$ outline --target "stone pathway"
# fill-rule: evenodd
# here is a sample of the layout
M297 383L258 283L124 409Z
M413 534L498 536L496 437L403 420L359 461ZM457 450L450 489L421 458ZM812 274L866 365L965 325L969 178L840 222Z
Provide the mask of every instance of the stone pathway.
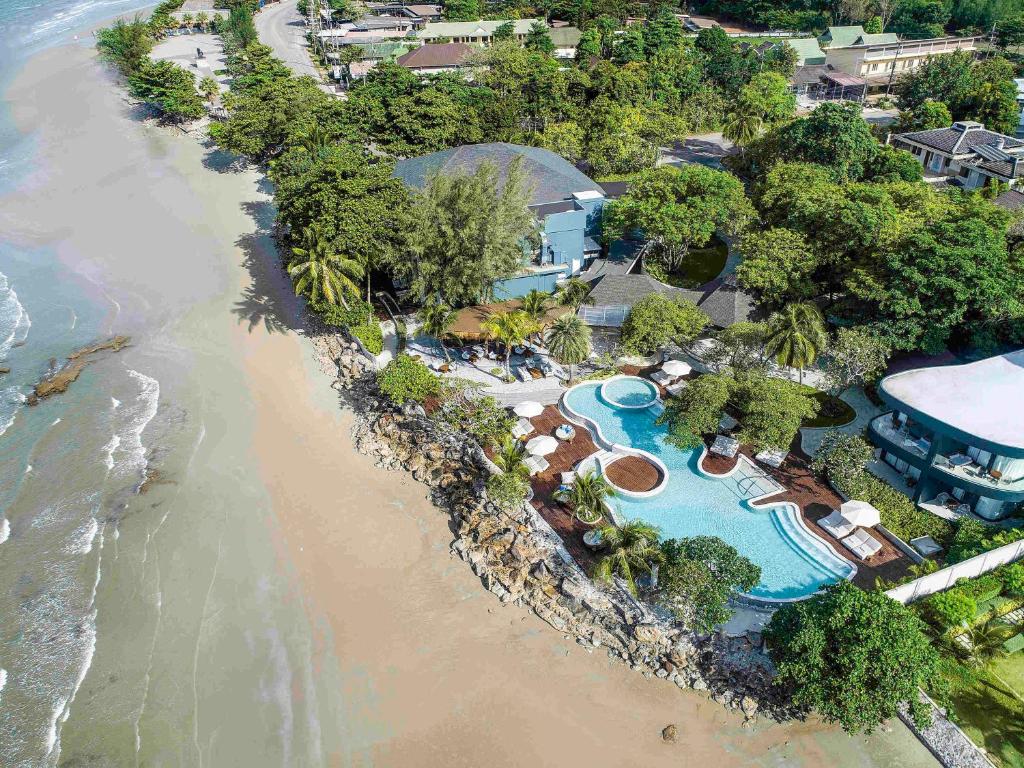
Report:
M862 388L858 387L846 391L839 397L856 411L855 419L848 424L837 428L841 432L847 434L862 434L871 420L883 412L870 401ZM820 448L822 440L830 428L804 428L800 430L801 447L809 456L814 457Z

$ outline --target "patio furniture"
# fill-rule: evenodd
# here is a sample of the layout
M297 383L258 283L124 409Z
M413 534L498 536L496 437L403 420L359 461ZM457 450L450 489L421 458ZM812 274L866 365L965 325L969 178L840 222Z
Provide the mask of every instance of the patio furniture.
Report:
M575 437L576 433L575 428L568 424L561 424L555 431L555 435L559 440L570 441Z
M597 549L603 546L603 534L599 528L587 531L583 535L583 541L586 546L592 549Z
M541 456L531 455L524 460L524 464L528 469L531 476L535 475L548 469L550 465L548 461Z
M525 418L520 418L514 426L511 431L512 436L516 439L522 438L534 431L534 428L531 422Z
M544 411L544 406L538 402L530 400L519 402L513 409L514 414L521 417L532 418L540 415Z
M844 518L839 510L833 510L831 514L817 521L817 525L835 538L840 540L851 534L857 527Z
M661 370L666 374L674 378L686 375L692 371L692 367L687 363L680 360L670 359L663 363Z
M969 456L957 453L948 458L949 464L955 467L971 464L973 461Z
M711 448L711 452L729 458L734 458L738 452L740 446L739 441L725 435L717 435Z
M527 452L534 456L544 456L554 452L558 447L558 441L553 437L549 435L538 435L527 442L525 447Z
M755 455L755 459L767 465L775 468L779 468L788 456L788 452L780 449L766 449Z
M842 517L853 525L868 528L874 527L880 523L880 513L874 506L865 501L853 500L849 500L842 504L840 510Z
M668 374L660 370L658 370L648 374L649 378L656 383L663 386L667 386L670 382L674 381L676 377Z
M740 424L737 420L727 413L723 413L720 417L718 426L721 431L726 432L730 431L736 428Z
M876 555L883 549L882 544L862 528L842 540L841 543L860 559L867 560Z
M565 471L560 474L561 484L564 486L570 486L574 484L577 473L571 470L569 471Z
M686 380L680 380L674 384L670 385L665 388L667 393L672 396L678 395L681 391L687 387L688 383Z
M545 377L544 373L541 369L531 367L527 369L533 379L540 379Z
M533 379L528 369L525 365L514 366L512 370L516 378L524 382Z
M943 548L930 536L922 536L910 539L909 543L917 552L926 557L941 552Z

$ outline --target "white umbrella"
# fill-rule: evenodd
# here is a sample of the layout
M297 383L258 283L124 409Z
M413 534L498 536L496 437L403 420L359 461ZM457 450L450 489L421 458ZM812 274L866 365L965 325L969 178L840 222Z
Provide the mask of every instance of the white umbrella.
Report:
M521 417L530 418L540 415L544 409L543 405L535 401L523 401L516 405L513 410L516 415Z
M843 503L840 510L841 516L851 524L863 527L874 527L880 523L880 513L874 506L865 501L856 500L852 500Z
M689 374L693 368L689 364L683 361L673 359L665 362L661 367L664 372L672 376L683 376Z
M553 437L549 435L541 435L530 440L525 444L526 451L532 455L539 456L543 456L554 452L558 446L558 441Z

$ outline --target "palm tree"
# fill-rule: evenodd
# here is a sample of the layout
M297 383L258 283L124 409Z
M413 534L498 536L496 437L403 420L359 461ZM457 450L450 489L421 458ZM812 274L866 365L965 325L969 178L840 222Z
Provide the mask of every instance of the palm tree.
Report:
M640 520L633 520L620 527L612 525L605 526L600 529L603 543L609 551L599 560L595 569L595 577L608 583L613 582L613 576L617 574L624 580L631 594L636 595L637 591L633 573L638 570L647 573L651 572L652 563L660 561L662 557L661 552L657 545L660 533L658 528Z
M506 378L510 377L510 359L512 347L524 343L527 337L534 332L536 325L523 310L513 310L494 314L482 323L482 328L490 339L501 342L505 348L505 354L504 365Z
M206 32L207 26L209 21L209 17L207 13L203 11L197 13L195 18L196 24L200 27L201 31Z
M504 473L518 475L525 479L529 478L530 472L529 468L525 465L523 447L509 436L500 446L494 458L494 462Z
M452 362L444 340L448 335L451 327L455 322L458 313L441 300L437 299L423 306L418 314L422 329L425 333L438 339L447 362Z
M317 154L319 150L325 148L331 144L331 135L319 123L315 125L300 138L299 145L311 154Z
M571 306L574 310L578 310L583 304L587 303L587 298L591 290L590 285L581 279L574 277L562 284L557 293L557 298L562 305Z
M548 329L546 343L549 350L558 362L569 365L569 383L571 386L574 376L574 367L588 358L591 352L591 329L576 314L565 314L557 319Z
M534 289L522 298L522 304L521 308L530 318L536 325L539 331L549 304L551 300L551 295L536 289Z
M605 501L615 495L615 490L603 475L591 470L576 476L572 485L556 492L556 497L570 506L580 521L589 524L597 523L606 512Z
M762 117L746 107L741 107L727 115L723 127L723 136L731 141L742 149L751 143L760 133L763 127L763 121Z
M219 92L219 88L216 81L211 77L207 75L202 78L198 86L199 92L212 104L214 101L216 96Z
M827 336L824 319L821 312L816 305L810 302L797 302L786 306L770 320L766 344L767 354L774 356L779 365L799 368L799 380L802 385L804 368L814 363L827 344Z
M186 12L181 18L180 26L186 29L191 29L193 25L193 17L191 13Z
M347 289L358 295L359 289L354 281L362 276L362 267L354 260L335 253L319 225L312 225L303 232L303 245L291 248L294 257L288 268L288 272L295 282L296 295L307 292L311 301L316 302L323 298L328 304L336 305L340 302L345 308L349 308L344 294Z
M985 670L1019 701L1024 700L1015 690L1013 686L993 671L994 662L1008 654L1003 644L1019 632L1021 627L1001 622L995 618L990 618L984 622L970 627L964 633L969 641L966 647L959 644L955 646L968 665L977 670Z

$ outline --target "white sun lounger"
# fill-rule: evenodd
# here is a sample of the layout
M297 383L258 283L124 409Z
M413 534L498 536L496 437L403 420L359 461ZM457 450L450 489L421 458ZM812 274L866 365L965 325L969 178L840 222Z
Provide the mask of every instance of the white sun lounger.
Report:
M513 427L511 433L513 437L517 439L524 437L534 431L534 428L531 422L525 418L520 418L517 423Z
M561 473L560 481L562 485L569 486L573 485L575 481L577 475L576 471L567 471Z
M529 469L531 477L549 468L549 462L541 456L530 456L524 461L524 465Z
M835 538L840 540L850 535L857 527L850 523L844 518L838 510L833 510L831 514L817 521L818 526L823 529Z
M665 387L677 377L668 374L661 370L657 370L649 374L649 378L656 383Z
M671 385L666 386L666 390L668 394L673 396L677 395L684 389L685 389L688 383L686 380L681 380L676 383Z
M882 549L882 544L864 529L858 529L856 532L842 539L841 543L862 560L866 560L879 553Z

